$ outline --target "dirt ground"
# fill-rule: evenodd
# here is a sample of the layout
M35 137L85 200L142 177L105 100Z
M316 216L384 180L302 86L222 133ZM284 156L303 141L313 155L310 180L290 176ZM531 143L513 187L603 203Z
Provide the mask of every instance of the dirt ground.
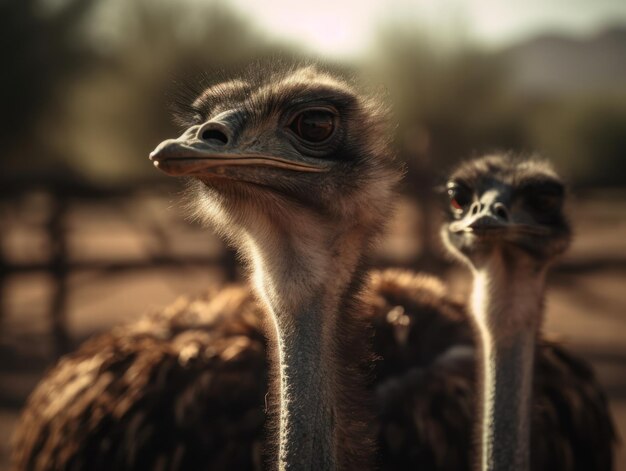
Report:
M554 270L549 282L546 330L592 363L610 398L611 406L621 437L626 437L626 207L626 193L614 191L577 196L571 204L571 213L576 233L572 250ZM140 195L131 202L86 202L73 205L66 217L70 257L74 260L143 260L164 247L173 254L188 257L216 257L223 249L221 244L211 233L181 220L171 198ZM223 279L223 271L218 267L187 266L106 272L84 270L68 277L67 326L73 343L77 344L88 336L120 323L131 321L146 312L166 305L182 294L200 292L207 284ZM5 469L10 436L25 399L54 359L48 312L55 281L46 273L23 273L6 278L2 296L3 315L0 319L0 469ZM46 209L45 197L35 196L4 210L2 243L5 257L15 263L27 263L47 257L47 243L41 222ZM423 248L417 235L419 230L419 212L411 205L405 202L398 213L378 258L386 264L414 259ZM441 272L455 296L464 297L467 292L467 274L459 268ZM626 471L626 450L621 446L617 453L617 471Z

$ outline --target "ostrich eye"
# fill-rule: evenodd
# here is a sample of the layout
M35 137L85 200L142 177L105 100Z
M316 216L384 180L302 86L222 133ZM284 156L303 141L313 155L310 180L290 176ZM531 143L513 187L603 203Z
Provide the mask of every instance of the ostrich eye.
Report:
M456 183L453 183L448 185L447 191L450 202L450 205L453 210L458 211L462 210L466 207L471 204L472 198L471 192L463 186L461 186Z
M335 123L336 119L334 114L328 110L322 109L311 109L302 112L296 116L289 127L295 134L303 140L312 143L320 143L326 141L333 133L335 129Z

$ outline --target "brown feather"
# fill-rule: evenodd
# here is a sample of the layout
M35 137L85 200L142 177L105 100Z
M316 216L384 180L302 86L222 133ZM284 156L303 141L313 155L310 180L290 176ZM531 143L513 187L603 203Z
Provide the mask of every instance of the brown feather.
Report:
M13 470L23 470L260 469L273 452L266 444L266 423L268 367L263 315L246 287L232 286L194 300L182 299L163 311L128 327L116 329L85 343L76 353L66 356L50 371L31 396L21 418L14 440ZM378 466L383 469L470 470L475 393L474 370L475 353L471 328L462 305L448 298L440 281L431 277L393 270L372 273L366 300L373 309L361 316L373 330L373 347L377 358L369 387L375 399L375 419L370 422L378 438ZM604 395L587 363L546 339L538 345L533 416L531 456L534 470L611 470L615 433ZM352 338L345 345L367 345L366 339ZM354 408L366 405L354 397ZM358 463L351 463L347 469L357 469Z

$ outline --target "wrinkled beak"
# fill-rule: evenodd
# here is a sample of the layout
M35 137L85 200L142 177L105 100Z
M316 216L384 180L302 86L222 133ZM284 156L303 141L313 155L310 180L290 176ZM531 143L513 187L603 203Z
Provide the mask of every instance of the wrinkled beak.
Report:
M172 176L201 176L209 174L220 174L225 167L240 166L256 167L262 166L301 172L326 172L328 168L281 157L252 152L242 152L235 148L211 144L185 134L179 138L166 140L160 143L150 154L149 158L158 169Z

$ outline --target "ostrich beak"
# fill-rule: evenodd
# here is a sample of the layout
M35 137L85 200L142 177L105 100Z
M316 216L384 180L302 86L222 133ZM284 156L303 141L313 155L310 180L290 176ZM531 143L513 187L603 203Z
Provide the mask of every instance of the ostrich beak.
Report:
M489 208L486 209L476 214L469 214L464 218L450 224L450 230L453 232L460 232L473 233L477 235L500 234L508 230L512 225L509 220L502 217L496 214Z
M505 237L525 234L528 235L537 235L544 236L550 233L549 229L535 223L529 223L528 220L516 220L516 216L521 216L509 212L508 208L501 201L494 204L484 205L482 210L474 214L468 214L463 219L451 223L449 227L451 232L460 233L470 233L478 237Z
M179 138L166 140L162 142L150 153L149 158L153 163L155 167L171 176L202 176L208 174L220 174L225 167L241 166L254 167L267 167L302 172L327 172L328 168L300 161L253 151L244 151L234 148L225 149L223 145L213 145L195 138L187 138L185 134Z

